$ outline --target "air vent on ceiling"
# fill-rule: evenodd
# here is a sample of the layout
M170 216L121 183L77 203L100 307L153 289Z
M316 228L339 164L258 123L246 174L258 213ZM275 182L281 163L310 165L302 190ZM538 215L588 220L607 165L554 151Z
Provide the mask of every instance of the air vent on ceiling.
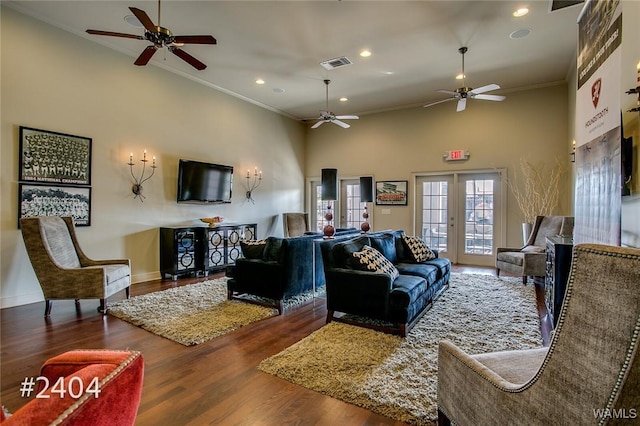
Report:
M349 65L353 64L352 63L349 59L343 56L344 57L340 57L324 61L319 64L324 68L328 70L332 70L341 67Z
M549 11L551 12L579 4L584 2L584 0L550 0L550 7Z

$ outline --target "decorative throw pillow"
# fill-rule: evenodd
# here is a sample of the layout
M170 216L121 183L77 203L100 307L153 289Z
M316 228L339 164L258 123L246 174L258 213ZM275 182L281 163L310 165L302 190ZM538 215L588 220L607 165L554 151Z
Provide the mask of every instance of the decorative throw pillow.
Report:
M282 262L282 247L284 243L284 238L270 236L266 240L266 244L263 255L263 259L266 261Z
M406 234L402 234L402 238L410 254L413 261L418 262L422 262L436 258L435 253L419 238L415 236L407 236Z
M359 265L359 269L367 271L384 273L390 277L391 281L398 277L399 273L396 267L378 251L369 246L365 245L361 251L351 253L355 260L353 265Z
M264 250L266 246L266 240L244 240L240 241L241 250L244 257L248 259L262 259L263 257Z

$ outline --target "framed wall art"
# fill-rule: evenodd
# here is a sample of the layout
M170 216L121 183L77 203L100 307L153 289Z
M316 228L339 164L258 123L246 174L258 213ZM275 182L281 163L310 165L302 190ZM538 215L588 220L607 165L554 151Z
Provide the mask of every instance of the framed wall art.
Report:
M408 181L405 180L401 181L376 181L376 197L375 199L376 205L407 205L407 195Z
M45 216L68 216L72 217L76 226L90 226L91 208L91 188L80 186L63 186L51 184L43 184L19 183L19 198L18 202L19 208L19 219L24 217Z
M91 152L92 138L78 136L20 126L19 169L19 181L27 181L78 185L91 185Z

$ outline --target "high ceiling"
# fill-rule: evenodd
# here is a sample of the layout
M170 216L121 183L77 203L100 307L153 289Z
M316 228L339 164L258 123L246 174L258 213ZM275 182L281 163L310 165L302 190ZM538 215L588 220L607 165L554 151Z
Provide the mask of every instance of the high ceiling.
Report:
M490 93L507 95L514 90L558 83L565 80L574 61L577 41L577 19L582 5L566 7L550 12L550 0L500 1L334 1L210 1L164 0L161 4L161 25L177 35L212 34L217 40L217 46L185 45L182 49L206 64L207 68L200 72L173 54L157 52L147 66L157 66L297 119L316 117L325 106L325 79L329 79L329 109L337 114L362 114L420 105L447 98L438 89L454 90L463 84L454 78L461 70L460 46L469 47L465 57L466 85L474 88L497 82L503 89ZM125 21L130 6L142 9L158 25L158 1L2 1L7 6L96 43L95 49L112 48L131 57L131 64L150 42L146 41L86 34L86 28L142 35L144 30ZM321 67L320 62L344 56L353 64L330 70ZM512 32L524 29L532 30L528 37L510 38ZM511 14L523 5L531 11L518 19ZM368 48L373 55L365 59L358 54ZM347 97L349 101L339 102L339 97ZM263 85L256 84L257 79L265 80ZM455 110L454 102L445 106Z

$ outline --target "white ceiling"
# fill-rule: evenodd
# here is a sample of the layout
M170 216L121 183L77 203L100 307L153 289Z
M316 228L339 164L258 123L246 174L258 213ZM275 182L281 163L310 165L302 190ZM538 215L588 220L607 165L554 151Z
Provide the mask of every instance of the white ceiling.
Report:
M334 1L210 1L164 0L161 4L161 25L177 35L211 34L218 40L218 45L184 45L184 50L209 66L199 72L174 55L157 52L147 67L155 65L298 119L316 117L325 106L325 79L330 79L329 107L335 114L361 114L421 105L446 98L438 89L452 90L463 85L453 77L461 71L460 46L469 46L465 58L466 84L473 88L496 82L503 89L490 93L507 95L514 90L558 83L565 80L575 58L577 39L577 19L582 5L573 6L550 12L549 0L453 1ZM131 6L144 10L157 25L158 1L57 1L2 1L5 5L96 43L96 49L113 48L131 57L131 64L149 43L145 41L87 34L86 28L143 35L143 30L124 22ZM319 62L346 55L354 64L332 70L323 69ZM525 38L511 39L508 34L520 29L531 29L531 34ZM513 10L524 5L531 10L524 18L512 17ZM358 53L364 48L371 49L372 56L362 59ZM261 87L255 83L258 77L266 81ZM473 100L466 107L473 108L474 103L487 101ZM455 111L455 103L446 103L447 107ZM349 97L347 102L337 101L342 96Z

